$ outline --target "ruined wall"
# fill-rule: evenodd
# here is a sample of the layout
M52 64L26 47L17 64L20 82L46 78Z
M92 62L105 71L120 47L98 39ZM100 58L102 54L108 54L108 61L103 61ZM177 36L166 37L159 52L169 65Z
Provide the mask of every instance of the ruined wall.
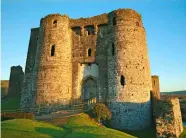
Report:
M28 50L27 55L26 65L25 70L25 74L30 73L32 73L34 68L35 61L37 48L37 42L39 38L39 28L32 28L31 31L30 37Z
M8 97L13 97L20 96L22 83L23 81L24 72L22 71L22 67L20 66L12 66L11 69L9 82L8 93Z
M34 88L36 92L36 96L35 100L36 104L43 104L48 105L61 104L66 105L70 102L72 95L72 54L71 48L72 50L71 41L71 29L69 29L69 20L68 16L64 15L63 16L58 14L51 14L41 19L39 37L38 45L34 70L35 77L35 81Z
M156 99L160 99L160 92L159 81L159 77L157 76L153 76L151 77L152 79L152 91L153 97L158 98Z
M32 28L31 30L29 44L28 48L26 64L25 71L24 79L23 80L23 84L21 90L21 101L20 106L23 110L27 110L32 106L34 106L34 103L35 91L33 91L33 87L34 74L33 76L35 62L37 49L37 45L39 38L39 28Z
M168 138L172 137L173 138L179 138L179 136L183 130L182 118L180 108L179 99L177 98L171 98L169 99L154 100L153 103L153 114L155 118L156 124L157 138L164 138L164 137Z
M150 99L151 81L150 69L149 64L148 51L146 41L146 35L145 30L142 23L141 15L134 11L129 9L119 9L108 14L109 16L109 27L110 37L109 35L110 42L108 46L108 81L109 101L108 105L111 110L113 115L110 123L112 127L122 129L141 129L147 127L151 124L151 103ZM114 48L114 53L112 52Z

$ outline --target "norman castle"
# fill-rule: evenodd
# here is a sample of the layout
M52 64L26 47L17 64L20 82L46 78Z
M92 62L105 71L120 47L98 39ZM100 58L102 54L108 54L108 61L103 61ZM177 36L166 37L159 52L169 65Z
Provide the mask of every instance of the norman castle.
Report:
M112 113L112 119L109 124L114 128L121 129L128 129L133 130L145 128L150 126L152 122L152 109L155 99L160 99L159 84L159 80L157 76L151 76L146 39L146 34L141 15L132 9L118 9L107 14L103 14L89 18L71 19L67 15L51 14L41 19L40 23L40 27L31 29L31 32L27 57L25 72L22 84L21 92L22 96L21 101L21 108L26 111L39 105L53 106L54 105L62 105L67 106L73 104L85 103L94 98L98 102L103 102L108 106ZM173 109L170 105L173 114L176 110L180 117L176 118L174 117L176 123L170 124L180 126L179 130L173 130L175 135L180 134L183 129L182 126L181 117L179 107L179 100L172 99L168 102L177 106ZM163 135L162 130L158 130L158 135ZM158 115L157 118L161 116L162 115ZM154 122L158 121L156 118ZM154 113L156 108L153 109Z

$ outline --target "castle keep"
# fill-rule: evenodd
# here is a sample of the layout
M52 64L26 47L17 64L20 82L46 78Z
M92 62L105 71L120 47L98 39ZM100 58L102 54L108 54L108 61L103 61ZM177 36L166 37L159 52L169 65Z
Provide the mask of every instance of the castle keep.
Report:
M129 9L119 9L109 13L89 18L71 19L66 15L54 14L49 15L41 19L39 28L35 28L31 29L31 33L25 71L24 84L22 95L21 107L25 110L40 104L52 105L57 104L62 104L67 105L72 102L83 101L85 102L90 99L95 97L97 101L107 103L110 109L113 113L113 119L110 124L120 129L121 128L136 129L145 127L150 125L151 119L151 104L150 100L151 80L150 68L149 64L145 30L143 26L141 15L133 10Z
M39 105L53 106L54 105L62 105L67 106L72 104L85 103L94 98L99 102L106 103L112 113L112 120L110 121L110 125L115 128L122 129L141 129L150 126L152 118L152 112L150 92L152 88L152 82L159 81L158 79L151 79L150 69L146 39L146 34L143 25L141 15L135 11L130 9L119 9L109 13L89 18L71 19L66 15L55 14L51 14L41 19L39 28L35 28L31 29L31 32L27 57L25 72L21 94L21 108L24 110L28 110ZM159 96L158 93L159 85L153 87L157 96Z

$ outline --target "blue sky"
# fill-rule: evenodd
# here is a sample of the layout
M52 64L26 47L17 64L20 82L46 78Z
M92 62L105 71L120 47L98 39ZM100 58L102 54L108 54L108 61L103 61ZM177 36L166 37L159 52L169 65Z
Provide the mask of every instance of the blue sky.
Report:
M28 47L30 32L30 28L39 27L40 19L48 14L55 13L68 14L70 18L90 17L96 15L109 12L119 8L130 8L135 10L142 15L143 23L146 30L151 70L152 75L158 75L160 78L160 87L161 91L186 90L186 0L29 0L2 0L1 7L2 14L1 25L1 41L1 75L2 73L1 80L9 79L10 71L10 67L14 65L21 65L25 69L26 58Z

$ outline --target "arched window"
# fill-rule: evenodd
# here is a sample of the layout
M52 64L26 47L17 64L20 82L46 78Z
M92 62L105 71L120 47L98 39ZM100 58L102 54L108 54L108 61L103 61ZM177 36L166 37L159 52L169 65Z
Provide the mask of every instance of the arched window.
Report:
M55 45L52 45L51 50L51 56L54 56L55 52Z
M115 46L113 42L112 44L112 56L114 56L115 52Z
M113 17L112 22L114 27L116 24L116 17Z
M88 56L91 57L91 53L92 51L90 47L88 50Z
M125 77L122 75L121 74L120 82L123 87L124 87L125 83L126 85L125 81Z
M54 20L53 23L53 27L57 27L57 20Z

